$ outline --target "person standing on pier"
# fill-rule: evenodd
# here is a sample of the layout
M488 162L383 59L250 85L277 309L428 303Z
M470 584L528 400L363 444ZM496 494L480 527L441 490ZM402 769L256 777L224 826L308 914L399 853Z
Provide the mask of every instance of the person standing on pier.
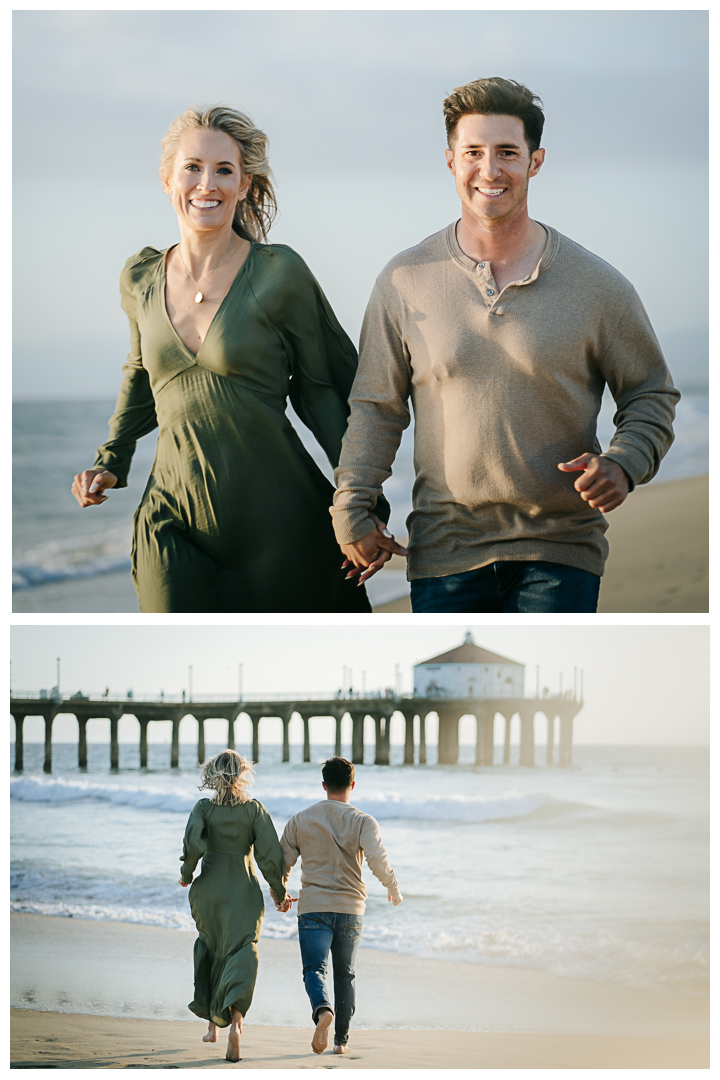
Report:
M108 441L98 450L94 466L75 476L71 490L82 508L105 503L110 489L125 487L137 439L159 428L153 469L135 517L132 572L141 612L371 612L365 591L346 579L328 511L334 492L285 415L288 397L301 420L311 429L334 467L337 463L349 409L347 400L357 365L357 353L305 262L291 247L267 243L267 234L277 210L267 155L268 137L240 111L225 106L191 107L173 121L162 142L161 180L179 221L180 242L162 250L147 246L128 260L121 275L122 304L130 323L131 345ZM298 536L313 559L313 572L298 572ZM385 531L390 508L381 499L377 526Z
M190 887L189 902L198 933L194 948L195 992L188 1009L209 1023L203 1042L216 1043L218 1027L229 1027L226 1060L238 1062L242 1024L252 1001L258 968L258 943L264 914L263 895L254 870L253 857L268 884L277 909L285 912L290 908L283 878L283 852L270 816L260 802L251 798L248 789L252 773L251 763L229 748L203 764L201 788L213 789L215 798L198 800L190 815L184 839L180 885ZM193 877L198 861L202 859L202 874L195 881Z
M367 892L361 873L363 856L372 872L387 890L388 900L396 906L402 902L402 896L382 842L377 821L350 804L350 795L355 786L354 766L343 757L334 757L323 763L322 776L327 798L297 813L288 821L281 839L285 863L284 882L288 880L291 868L301 858L302 883L298 907L298 933L303 966L303 980L310 1000L315 1028L311 1049L321 1055L328 1046L330 1026L335 1019L334 1054L347 1053L350 1021L355 1011L355 978L354 963L360 939ZM327 985L328 960L331 953L333 966L334 1004L330 1001ZM288 898L277 907L287 912L295 900Z

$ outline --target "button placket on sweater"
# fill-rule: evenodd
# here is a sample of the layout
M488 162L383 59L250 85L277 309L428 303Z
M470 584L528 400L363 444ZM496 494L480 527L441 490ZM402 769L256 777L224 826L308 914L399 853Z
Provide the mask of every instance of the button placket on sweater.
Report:
M500 298L500 294L496 283L491 271L490 264L485 262L479 262L475 268L475 273L476 283L483 298L489 315L505 315L505 310L501 307L496 307Z

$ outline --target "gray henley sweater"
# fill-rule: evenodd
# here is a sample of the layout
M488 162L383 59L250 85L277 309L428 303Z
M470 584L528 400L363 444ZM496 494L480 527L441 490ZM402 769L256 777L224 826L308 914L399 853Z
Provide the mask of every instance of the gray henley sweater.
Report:
M602 575L608 550L605 518L581 499L572 486L580 473L561 473L556 466L585 452L601 453L595 427L606 383L616 401L615 432L606 454L624 468L632 486L650 481L671 444L675 403L679 398L646 313L632 285L615 268L546 225L548 240L542 259L529 278L509 284L499 294L489 264L477 264L459 249L454 223L392 259L377 280L367 308L360 341L360 362L350 398L351 414L335 476L337 489L331 514L339 544L356 541L373 530L369 515L388 476L412 405L415 421L413 510L409 518L408 578L413 579L461 573L500 560L548 560Z

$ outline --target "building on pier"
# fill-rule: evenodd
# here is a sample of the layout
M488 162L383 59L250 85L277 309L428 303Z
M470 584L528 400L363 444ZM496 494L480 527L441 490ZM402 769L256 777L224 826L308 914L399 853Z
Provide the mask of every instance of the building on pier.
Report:
M476 645L469 631L462 645L414 666L414 696L422 698L440 697L462 699L509 697L521 697L524 693L525 666Z
M108 693L93 699L78 693L64 699L59 693L10 696L10 712L15 722L15 771L23 771L23 722L28 715L45 719L45 772L52 772L52 723L59 713L75 715L78 725L78 765L87 768L87 722L99 718L110 720L110 768L119 768L118 723L123 715L135 716L139 726L140 766L147 767L148 724L160 722L171 724L170 767L179 765L179 733L181 720L188 715L197 721L197 761L205 760L205 721L221 719L227 722L227 747L235 747L235 722L242 713L252 721L252 760L260 758L260 723L267 718L280 718L283 732L283 761L290 761L289 727L292 716L299 715L303 725L303 761L311 762L310 720L326 716L335 720L335 754L342 754L341 723L347 715L352 725L352 761L364 764L366 719L374 726L374 765L390 765L390 721L404 723L404 765L427 764L426 717L435 713L438 723L438 764L455 765L459 758L459 721L468 714L476 719L476 766L495 765L495 720L505 720L501 763L511 764L511 725L517 716L520 726L519 766L535 766L535 718L540 714L546 719L546 764L571 765L574 718L583 706L582 689L579 698L575 690L528 698L523 695L524 665L479 648L468 634L462 646L415 666L415 686L413 695L335 697L332 693L322 697L278 696L236 701L170 701L162 694L160 700L111 699ZM559 726L556 755L556 721Z

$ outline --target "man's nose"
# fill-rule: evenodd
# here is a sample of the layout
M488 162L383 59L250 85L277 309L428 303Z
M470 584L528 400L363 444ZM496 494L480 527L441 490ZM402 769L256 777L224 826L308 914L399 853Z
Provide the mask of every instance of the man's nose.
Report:
M498 177L501 171L499 159L493 154L489 154L481 161L480 171L482 175L488 179L494 179Z

